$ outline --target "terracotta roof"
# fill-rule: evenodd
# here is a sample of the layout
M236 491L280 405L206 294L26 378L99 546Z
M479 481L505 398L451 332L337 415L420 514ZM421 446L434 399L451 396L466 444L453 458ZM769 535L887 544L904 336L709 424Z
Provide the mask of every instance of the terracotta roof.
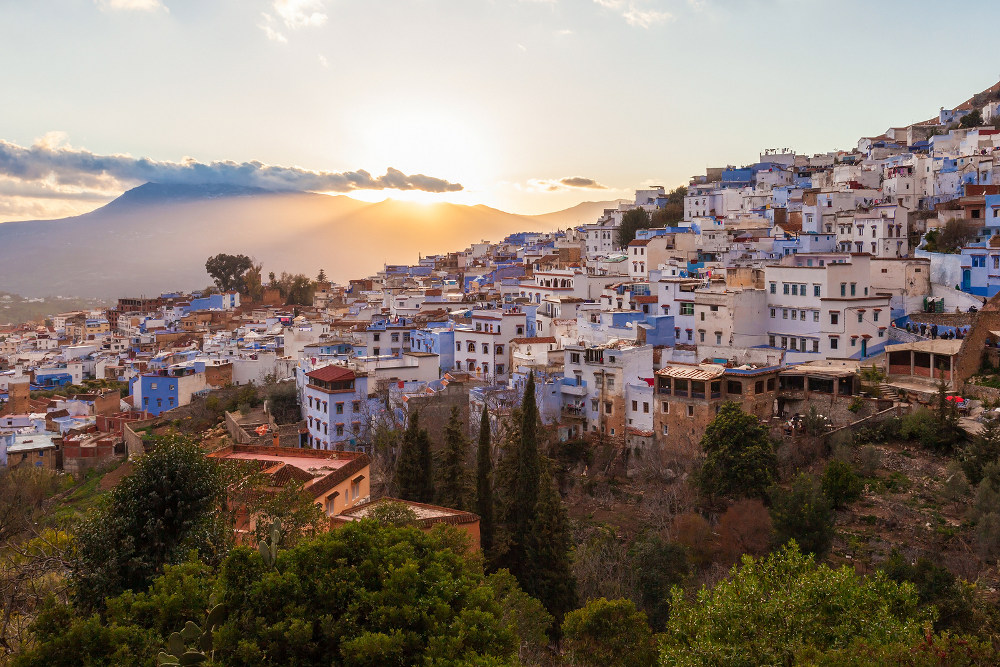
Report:
M636 303L655 303L658 301L658 297L654 295L639 295L633 297L632 300Z
M524 337L522 338L515 338L511 339L511 343L555 343L556 341L554 337Z
M356 378L355 372L344 366L333 364L307 373L307 377L324 382L336 382L350 380Z

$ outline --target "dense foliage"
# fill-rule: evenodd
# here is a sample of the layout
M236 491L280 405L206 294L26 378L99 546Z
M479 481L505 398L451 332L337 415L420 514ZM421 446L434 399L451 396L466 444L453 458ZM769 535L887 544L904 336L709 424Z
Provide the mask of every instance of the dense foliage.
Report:
M100 609L105 598L115 596L126 590L140 591L146 589L165 564L181 561L193 549L210 561L215 559L228 544L230 534L225 525L223 512L226 489L225 472L216 460L206 458L198 445L181 437L170 437L157 440L154 449L137 460L132 474L124 478L111 492L104 503L79 527L77 534L77 561L73 578L76 602L84 609Z
M726 496L763 497L774 479L776 463L774 451L767 429L756 417L743 411L735 402L727 401L721 407L718 413L709 424L701 441L701 446L705 458L699 478L699 482L703 493L708 496Z
M803 554L793 542L761 560L747 557L713 588L703 588L694 599L687 599L679 589L674 589L671 616L661 643L661 665L706 665L745 666L794 664L797 656L844 649L861 640L874 647L919 641L925 616L919 612L916 591L908 584L898 584L879 574L864 579L851 568L832 569Z

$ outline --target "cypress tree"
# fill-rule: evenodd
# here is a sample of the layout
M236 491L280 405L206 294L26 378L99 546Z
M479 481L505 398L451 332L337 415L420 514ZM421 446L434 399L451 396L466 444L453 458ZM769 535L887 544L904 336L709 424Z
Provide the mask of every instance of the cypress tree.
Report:
M513 540L517 562L523 560L525 541L530 528L530 524L539 496L539 480L540 470L537 437L538 410L536 401L533 371L528 377L524 392L521 413L520 444L517 462L518 466L516 484L514 515L515 520Z
M492 551L489 555L492 569L506 568L516 576L520 576L519 568L521 560L518 556L515 540L516 534L516 500L519 466L518 458L521 446L521 410L519 406L512 410L505 436L499 445L500 455L498 463L492 474L493 498L492 514L493 520Z
M463 427L458 407L453 405L448 423L445 428L445 442L437 472L438 481L437 485L438 497L437 502L444 506L463 510L467 509L468 487L464 462L469 443L463 431Z
M493 545L493 515L492 468L489 415L485 404L482 411L477 453L476 500L475 510L480 517L480 540L481 548L484 553L489 553Z
M419 427L419 412L415 411L410 417L409 422L402 438L400 452L397 463L396 478L398 490L398 494L401 499L419 502L425 502L427 482L426 476L429 471L429 467L424 459L424 449L425 445L429 456L429 441L426 431Z
M573 575L570 561L571 539L567 513L549 471L545 470L541 475L538 501L531 522L525 550L526 566L522 583L526 592L540 600L555 618L555 628L560 625L565 614L577 607L576 581Z
M434 501L435 491L433 464L433 457L429 435L427 429L421 428L417 434L417 439L419 455L421 484L418 502L431 503Z

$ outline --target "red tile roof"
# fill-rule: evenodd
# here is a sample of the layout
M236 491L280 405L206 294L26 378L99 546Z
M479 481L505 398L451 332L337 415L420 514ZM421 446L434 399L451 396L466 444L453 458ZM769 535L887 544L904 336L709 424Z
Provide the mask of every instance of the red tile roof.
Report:
M334 364L307 373L307 377L315 379L324 382L337 382L355 379L356 375L350 368Z

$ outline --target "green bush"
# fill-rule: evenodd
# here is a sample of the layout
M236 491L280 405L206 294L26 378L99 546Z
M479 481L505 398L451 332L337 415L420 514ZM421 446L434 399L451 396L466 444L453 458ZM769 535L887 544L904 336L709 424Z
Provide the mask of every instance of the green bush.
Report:
M822 489L824 493L831 502L834 508L841 508L847 504L859 498L863 490L863 482L848 463L838 460L832 460L825 469L822 480Z

